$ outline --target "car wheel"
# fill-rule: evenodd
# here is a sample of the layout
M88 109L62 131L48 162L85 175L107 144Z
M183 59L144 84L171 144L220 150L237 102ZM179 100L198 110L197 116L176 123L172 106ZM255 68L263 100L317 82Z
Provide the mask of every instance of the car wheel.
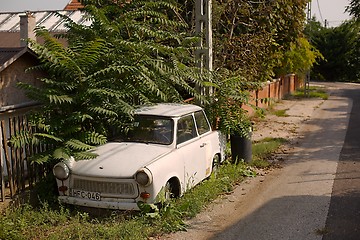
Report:
M165 186L165 202L169 202L170 200L173 196L172 187L170 182L168 181Z
M163 195L162 199L158 202L156 204L159 210L166 208L168 206L169 206L171 198L175 197L174 196L174 193L171 191L173 191L171 182L169 181L168 181L163 188Z
M214 175L216 177L218 171L220 167L221 162L220 161L220 156L221 155L217 154L213 157L212 166L212 170L211 175Z

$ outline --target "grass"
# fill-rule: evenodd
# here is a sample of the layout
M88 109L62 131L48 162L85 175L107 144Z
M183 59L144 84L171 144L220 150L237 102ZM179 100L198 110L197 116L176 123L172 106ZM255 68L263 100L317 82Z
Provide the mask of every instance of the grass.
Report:
M285 112L289 109L284 109L282 110L277 110L273 112L274 115L278 117L288 117L289 115Z
M78 208L69 206L62 206L54 202L47 203L45 200L39 207L35 207L28 205L24 205L20 208L8 209L5 213L0 215L0 239L118 239L146 239L170 232L185 230L187 225L183 221L195 216L214 200L221 195L230 192L247 176L256 176L253 167L269 168L270 164L266 160L285 140L268 138L253 144L253 162L249 165L241 162L238 164L231 164L228 160L220 167L216 175L211 177L186 193L183 197L173 200L169 207L164 208L159 214L151 215L140 213L134 213L114 211L108 211L103 214L92 215Z
M321 228L323 229L317 229L315 230L315 234L318 235L322 236L328 234L329 232L330 231L326 228Z
M297 99L304 98L319 98L325 100L327 100L329 96L327 92L326 92L324 88L315 86L310 86L307 92L306 90L306 93L304 88L298 90L294 92L291 96Z
M287 140L283 138L264 138L263 140L254 143L252 148L253 154L253 161L251 162L251 166L254 166L260 168L268 168L271 166L271 162L269 161L268 160L280 146L287 142Z

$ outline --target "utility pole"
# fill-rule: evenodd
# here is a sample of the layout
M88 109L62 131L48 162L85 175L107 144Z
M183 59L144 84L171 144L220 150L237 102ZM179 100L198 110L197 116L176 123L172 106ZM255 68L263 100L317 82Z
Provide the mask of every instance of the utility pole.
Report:
M306 75L304 91L305 95L307 96L309 95L310 83L310 69L308 69L308 71ZM310 30L311 32L311 23L310 25L311 17L311 1L309 1L307 5L307 23L309 24ZM309 39L309 42L311 42L311 39Z
M209 71L209 72L213 70L213 55L212 32L212 23L211 19L212 15L212 0L195 0L195 31L198 36L200 36L200 40L198 44L199 49L195 50L195 55L197 66L201 69L205 69ZM212 94L212 89L198 88L199 92L204 95Z

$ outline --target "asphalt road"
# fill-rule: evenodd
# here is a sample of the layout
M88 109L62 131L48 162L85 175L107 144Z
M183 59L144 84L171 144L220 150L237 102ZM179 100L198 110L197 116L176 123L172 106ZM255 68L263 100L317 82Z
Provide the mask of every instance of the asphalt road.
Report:
M187 232L177 232L162 239L181 240L195 239L200 240L335 240L360 240L360 84L328 83L320 83L328 88L331 94L328 100L321 102L314 100L295 102L288 108L292 117L286 117L288 127L296 116L302 115L305 123L300 124L300 137L291 152L284 155L284 161L281 168L243 183L238 186L231 195L225 196L191 221Z
M340 155L335 180L333 186L331 201L326 223L325 234L322 240L353 239L360 239L360 88L347 88L335 94L349 98L352 102L352 107L347 131L344 143Z
M344 84L329 84L328 86L331 90L331 97L315 111L311 119L304 127L304 137L280 173L270 181L264 185L256 200L251 203L257 206L244 217L223 231L214 235L211 239L229 239L259 240L263 239L326 240L343 240L360 239L360 85Z

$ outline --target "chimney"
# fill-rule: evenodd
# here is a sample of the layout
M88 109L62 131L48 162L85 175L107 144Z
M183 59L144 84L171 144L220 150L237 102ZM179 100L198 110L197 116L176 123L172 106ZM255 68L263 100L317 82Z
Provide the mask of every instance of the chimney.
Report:
M20 46L22 47L26 47L27 45L27 39L37 40L36 39L35 32L34 32L36 25L36 21L35 17L30 13L32 12L25 12L25 15L21 15L20 18Z

